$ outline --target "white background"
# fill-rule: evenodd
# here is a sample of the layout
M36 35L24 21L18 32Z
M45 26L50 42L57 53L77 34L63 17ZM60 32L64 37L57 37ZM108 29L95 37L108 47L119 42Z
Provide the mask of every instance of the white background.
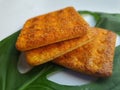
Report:
M78 10L83 10L98 11L103 12L116 13L120 13L120 0L0 0L0 40L1 40L7 36L13 33L21 28L26 20L31 17L35 16L52 11L62 8L66 7L67 6L73 6ZM76 85L83 84L92 80L94 80L93 78L86 76L73 72L72 72L68 70L63 70L65 71L55 73L55 75L54 76L50 76L49 79L52 80L56 81L56 82L68 85Z

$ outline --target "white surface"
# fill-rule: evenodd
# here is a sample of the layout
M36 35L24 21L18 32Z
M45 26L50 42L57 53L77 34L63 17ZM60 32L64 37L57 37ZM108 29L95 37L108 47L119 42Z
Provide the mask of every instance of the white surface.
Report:
M85 10L96 11L105 12L116 13L120 13L120 0L0 0L0 40L1 40L7 36L13 33L21 28L26 20L31 17L35 16L52 11L62 8L66 7L67 6L73 6L78 10ZM70 71L64 70L65 71L55 73L54 75L48 77L49 80L52 80L61 84L72 85L78 85L87 83L96 79L76 73ZM86 18L88 22L92 21L87 16ZM94 24L94 23L90 23L92 27ZM120 41L120 38L117 40ZM117 42L117 43L118 45L119 43ZM82 77L84 76L84 78Z
M64 85L73 85L71 86L77 85L81 85L89 83L92 81L94 81L98 78L92 77L91 77L87 75L80 73L72 71L68 69L64 69L64 70L56 72L55 71L53 75L53 73L47 76L49 77L46 78L49 78L47 79L58 83Z
M22 74L29 72L33 67L28 64L26 60L25 55L26 54L22 53L21 54L19 57L18 64L17 62L17 67L18 71Z

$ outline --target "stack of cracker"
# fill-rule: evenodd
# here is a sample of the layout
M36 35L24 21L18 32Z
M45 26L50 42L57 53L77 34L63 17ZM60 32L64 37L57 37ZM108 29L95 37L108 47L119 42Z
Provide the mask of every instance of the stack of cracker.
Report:
M51 61L55 63L70 69L81 72L91 75L101 77L106 77L111 75L112 74L112 70L115 45L116 38L116 34L110 31L99 28L91 27L89 25L76 10L72 7L68 7L57 11L51 12L47 14L38 16L30 19L26 21L23 28L20 33L16 43L16 47L19 51L24 52L27 62L32 66L36 66Z

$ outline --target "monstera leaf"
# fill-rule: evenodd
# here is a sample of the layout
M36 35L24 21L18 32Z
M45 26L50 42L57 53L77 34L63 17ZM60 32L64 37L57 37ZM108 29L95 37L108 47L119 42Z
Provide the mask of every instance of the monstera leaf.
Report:
M88 14L93 16L97 22L96 25L96 27L104 28L115 32L120 35L120 14L116 14L102 13L93 12L85 11L79 11L80 14Z
M15 43L19 33L19 31L18 31L0 42L0 90L68 90L66 89L73 90L120 90L120 76L119 78L120 72L120 46L116 47L114 61L113 75L111 77L107 78L100 78L95 81L85 85L79 86L73 86L61 85L48 80L47 77L49 74L62 69L62 68L52 63L47 63L36 67L29 72L25 74L20 74L17 69L17 64L20 53L20 52L16 50L15 45ZM89 14L95 17L95 18L97 22L96 26L99 27L105 28L113 31L117 33L118 34L120 34L120 14L114 14L100 13L84 11L84 13L82 10L81 14Z

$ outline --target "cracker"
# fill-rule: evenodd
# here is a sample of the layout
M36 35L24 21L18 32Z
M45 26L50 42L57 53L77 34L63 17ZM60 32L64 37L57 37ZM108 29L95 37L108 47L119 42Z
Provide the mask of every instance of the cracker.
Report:
M92 29L98 32L98 33L97 37L95 39L88 43L64 55L57 58L52 62L54 62L58 64L73 70L85 73L91 75L101 77L106 77L111 75L112 73L113 61L114 53L116 38L116 34L110 31L109 31L102 29L98 28L94 28Z
M20 34L16 43L16 48L21 51L31 50L32 49L37 48L50 44L66 40L78 37L81 37L85 35L88 29L89 25L87 23L78 13L73 7L69 7L56 11L43 15L38 16L30 19L26 21L26 22L23 28L20 33Z

